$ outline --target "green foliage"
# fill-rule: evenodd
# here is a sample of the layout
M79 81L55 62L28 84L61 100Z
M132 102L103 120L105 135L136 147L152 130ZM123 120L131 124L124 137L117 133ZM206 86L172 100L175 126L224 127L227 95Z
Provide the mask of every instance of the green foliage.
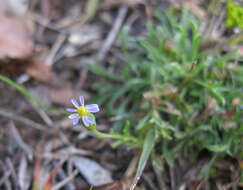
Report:
M228 27L238 27L243 28L243 7L238 5L233 1L228 1L227 4L227 14L226 23Z
M108 112L112 115L117 116L116 126L111 135L120 135L119 144L124 142L132 146L140 146L143 150L142 154L146 159L141 158L140 166L146 163L148 153L152 155L153 163L159 163L157 158L160 153L164 159L171 167L175 159L182 156L192 160L197 158L200 152L204 150L211 152L212 156L211 166L217 156L227 155L234 156L242 153L243 121L242 117L243 67L237 63L238 56L237 52L222 54L209 51L205 52L200 48L204 39L199 32L200 22L185 10L177 17L170 11L156 12L156 17L159 23L155 25L151 23L148 24L146 37L130 37L126 27L120 36L121 45L126 62L114 75L119 76L119 81L113 80L110 73L106 79L103 71L100 75L104 76L103 81L97 81L95 85L102 97L101 102L106 103ZM152 129L155 133L154 144L153 148L150 144L150 150L145 150L148 136ZM122 129L126 120L131 122ZM211 168L206 168L203 173L208 173ZM133 142L128 140L133 138Z

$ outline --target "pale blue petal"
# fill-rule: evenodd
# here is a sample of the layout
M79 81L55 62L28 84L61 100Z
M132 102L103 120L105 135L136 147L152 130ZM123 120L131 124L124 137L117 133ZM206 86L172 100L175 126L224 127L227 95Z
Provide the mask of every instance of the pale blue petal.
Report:
M77 125L79 123L80 117L76 118L72 120L73 125Z
M72 104L77 108L80 107L76 99L72 98L74 99L71 99Z
M98 105L96 104L91 104L86 106L85 106L88 111L88 112L93 113L99 112L100 110Z
M84 97L82 96L79 97L80 103L83 107L84 105Z
M79 117L79 115L75 113L68 116L69 119L74 119L78 117Z
M95 124L94 120L91 118L87 116L83 116L82 119L83 122L86 127L87 127L91 124Z
M91 118L87 116L87 119L90 124L95 124L95 121Z
M73 108L67 108L66 111L71 112L77 112L77 110Z
M88 127L89 125L89 123L87 119L87 116L82 116L82 120L85 126Z

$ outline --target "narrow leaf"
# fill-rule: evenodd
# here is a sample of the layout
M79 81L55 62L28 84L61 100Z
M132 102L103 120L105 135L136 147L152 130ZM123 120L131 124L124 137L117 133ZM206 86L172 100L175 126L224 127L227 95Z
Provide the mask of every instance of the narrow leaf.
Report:
M152 151L155 144L156 139L155 132L154 128L151 128L147 134L145 138L144 144L143 146L143 150L139 161L137 170L135 178L132 186L131 189L132 190L134 189L137 183L140 178L145 167L149 157Z

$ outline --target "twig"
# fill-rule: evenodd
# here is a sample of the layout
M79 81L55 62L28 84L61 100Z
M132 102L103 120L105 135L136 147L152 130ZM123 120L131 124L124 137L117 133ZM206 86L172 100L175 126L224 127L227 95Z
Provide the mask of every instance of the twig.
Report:
M61 33L58 37L51 49L49 54L45 62L46 62L47 65L52 65L54 62L55 55L56 55L61 46L64 42L66 38L66 35Z
M0 164L3 170L6 171L2 178L0 178L0 187L2 186L6 187L2 189L11 190L11 188L12 190L11 185L9 181L9 178L11 175L13 171L10 169L9 171L9 168L7 168L5 163L1 160L0 159Z
M68 174L66 174L66 169L60 168L57 175L58 179L60 179L60 181L64 180L65 179L69 176L72 175L75 170L73 170L73 167L69 172L67 171ZM70 183L66 183L64 188L62 189L68 190L72 190L76 189L75 187L74 180L70 181L68 182ZM70 164L70 162L66 163L69 164Z
M21 148L27 153L29 160L32 160L33 158L33 152L31 148L24 142L15 126L14 127L14 123L12 121L11 124L10 122L8 126L10 129L11 135L12 135L16 142L19 146Z
M127 5L123 5L119 10L118 14L116 18L115 23L112 28L108 35L108 36L105 41L99 52L97 57L99 61L100 61L104 60L107 54L115 40L116 37L125 18L128 10L128 6Z
M49 19L46 18L42 16L32 12L29 13L31 17L30 18L35 22L47 28L56 32L60 33L60 31L56 26L49 22ZM62 30L61 32L63 32Z
M149 189L153 190L157 190L156 186L155 185L151 179L150 179L148 175L144 174L143 173L142 177L147 183L148 184L150 188Z
M50 126L54 123L53 122L51 119L44 110L40 108L33 104L32 103L33 107L40 116L45 123L49 126Z
M78 173L78 172L76 169L72 174L65 179L54 186L51 190L57 190L61 189L64 185L70 182Z
M168 187L166 185L162 175L161 174L162 171L161 171L157 168L153 166L153 168L155 172L155 173L158 183L160 190L168 190Z
M10 176L12 172L10 170L6 172L5 173L1 179L0 177L0 188Z
M1 116L6 117L13 120L20 122L26 125L34 128L39 130L48 132L46 128L42 125L33 121L28 119L21 116L19 116L11 112L0 109L0 114Z
M171 184L171 188L172 190L176 190L176 181L174 168L170 168L169 171Z
M17 178L17 174L13 163L11 159L9 158L7 158L6 161L6 165L8 166L8 170L10 170L12 175L11 175L13 180L15 183L11 184L16 188L14 189L18 189L19 186Z

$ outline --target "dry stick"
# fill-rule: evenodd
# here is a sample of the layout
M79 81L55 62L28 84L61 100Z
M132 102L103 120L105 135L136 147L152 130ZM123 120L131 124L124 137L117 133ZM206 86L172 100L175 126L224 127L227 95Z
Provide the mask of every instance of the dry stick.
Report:
M57 190L61 189L61 188L72 180L78 173L79 173L76 169L72 174L62 181L54 186L51 190Z
M21 116L19 116L11 112L0 109L0 115L4 117L6 117L13 120L20 122L26 125L42 131L48 132L46 128L42 125L33 121L28 119Z
M215 20L214 26L212 30L212 33L217 30L218 30L219 27L223 25L222 23L225 15L225 11L221 11L219 14L219 15L216 21Z
M9 178L13 172L13 169L12 171L10 167L10 171L6 166L6 164L1 160L0 159L0 164L3 170L7 172L4 173L7 175L2 176L4 177L0 179L0 186L3 185L6 187L4 189L8 190L12 190L11 185L9 181ZM8 172L9 170L10 174L8 174Z
M30 17L32 20L40 25L41 25L51 30L56 32L60 32L60 31L56 26L49 22L49 19L46 18L38 14L31 12L28 14L32 17Z
M6 172L5 173L1 179L0 177L0 188L10 176L12 172L10 170Z
M54 61L54 59L58 51L64 42L66 38L66 35L62 33L58 36L58 37L51 49L51 50L45 62L48 65L53 65Z
M66 179L67 177L68 179L68 176L72 175L75 170L71 169L71 170L66 172L68 173L67 175L64 168L60 168L58 172L58 177L60 180L60 182ZM72 190L76 189L75 187L74 180L70 181L68 182L70 183L66 183L65 186L65 190Z
M156 178L158 182L159 188L161 190L168 190L168 188L165 183L165 182L161 173L163 172L157 168L153 166L153 168L155 172Z
M171 188L172 190L176 190L176 180L174 168L170 168L169 171L171 184Z
M33 152L31 148L25 143L20 135L13 122L11 122L8 126L10 129L11 134L14 138L16 142L19 146L21 148L27 153L29 160L33 160Z
M34 109L35 109L45 123L49 126L50 126L54 123L53 122L46 112L42 109L37 107L36 105L32 104Z
M205 38L209 38L212 34L215 28L215 24L217 23L218 19L220 19L218 15L219 14L225 11L222 11L222 4L219 3L221 2L217 2L217 6L216 4L217 8L216 6L215 11L212 18L210 20L209 24L207 28L204 29L206 29L205 34Z
M99 52L97 57L99 61L100 61L104 60L107 54L115 40L116 37L125 18L127 13L128 9L127 5L124 5L119 9L118 14L116 18L115 23L112 28L108 35L108 36L105 41Z
M12 176L11 174L13 182L15 182L15 183L11 185L14 185L15 189L18 189L19 185L18 183L18 179L17 175L16 170L12 161L10 158L7 158L5 162L6 162L6 166L7 164L9 171L10 169Z
M146 181L144 182L148 182L147 183L150 188L149 189L153 190L157 190L157 188L150 177L148 175L144 174L143 173L142 178Z

